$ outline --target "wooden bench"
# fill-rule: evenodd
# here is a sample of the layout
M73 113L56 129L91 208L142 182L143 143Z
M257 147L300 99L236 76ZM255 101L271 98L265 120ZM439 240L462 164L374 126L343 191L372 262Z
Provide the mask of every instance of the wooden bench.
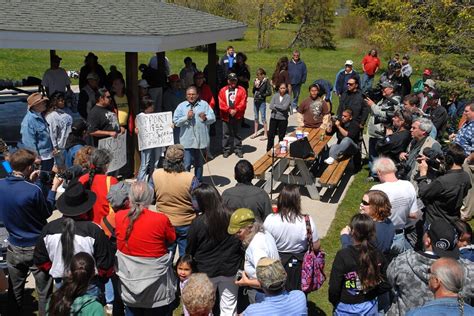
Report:
M345 158L344 160L337 162L337 161L331 165L328 165L326 169L321 176L319 180L319 182L323 187L327 187L332 188L337 186L341 179L349 163L350 159L351 158Z
M265 172L272 166L272 162L271 151L270 154L271 155L265 154L257 161L253 164L255 178L261 179L264 180L265 178Z

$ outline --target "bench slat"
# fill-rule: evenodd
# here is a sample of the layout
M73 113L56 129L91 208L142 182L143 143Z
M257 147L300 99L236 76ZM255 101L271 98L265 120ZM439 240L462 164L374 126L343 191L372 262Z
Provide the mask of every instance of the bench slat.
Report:
M343 175L347 166L348 166L350 159L351 158L346 158L346 159L332 165L328 166L328 167L324 172L320 179L320 181L321 185L331 187L337 186ZM327 174L326 173L327 170Z

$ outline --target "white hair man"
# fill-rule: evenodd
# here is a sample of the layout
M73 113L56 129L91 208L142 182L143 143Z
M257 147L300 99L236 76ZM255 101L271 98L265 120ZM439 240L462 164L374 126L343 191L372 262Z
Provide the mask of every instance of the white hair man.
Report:
M409 145L406 152L400 153L399 157L400 161L405 161L405 164L409 170L406 176L415 186L417 185L414 179L417 174L419 170L419 164L417 160L418 156L422 154L425 148L430 148L436 152L441 154L442 152L440 144L436 140L429 136L431 131L433 127L433 123L429 119L423 118L419 118L413 122L410 132L413 139Z
M448 315L474 315L474 308L464 302L460 293L463 288L466 281L464 270L461 264L452 258L440 258L431 265L428 282L429 289L433 292L435 300L429 302L420 307L413 309L408 312L407 316L417 316L434 314L441 315L441 314Z
M372 168L374 173L376 173L381 183L373 186L370 190L380 190L387 194L392 206L390 218L395 227L395 234L391 250L394 255L399 254L415 246L416 242L416 236L415 231L416 224L420 217L417 204L417 196L414 186L409 181L403 180L399 180L396 175L397 169L394 162L389 158L383 157L375 160Z

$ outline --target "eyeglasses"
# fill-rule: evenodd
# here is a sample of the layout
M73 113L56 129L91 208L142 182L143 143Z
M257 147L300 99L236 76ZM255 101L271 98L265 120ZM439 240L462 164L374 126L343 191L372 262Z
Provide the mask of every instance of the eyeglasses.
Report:
M347 85L349 86L353 86L357 83L349 83L348 81Z
M361 204L365 206L369 206L371 204L367 201L363 200L361 200Z

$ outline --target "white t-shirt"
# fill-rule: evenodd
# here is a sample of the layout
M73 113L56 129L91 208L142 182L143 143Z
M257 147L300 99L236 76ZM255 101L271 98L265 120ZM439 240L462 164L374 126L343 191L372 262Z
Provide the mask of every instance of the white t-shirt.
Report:
M413 184L405 180L400 180L393 182L387 182L375 185L370 190L380 190L387 194L388 197L392 206L390 218L396 229L404 229L409 223L408 215L418 215L417 195Z
M50 96L52 94L56 91L62 92L66 92L66 86L71 84L70 80L66 72L62 67L57 69L48 69L44 74L42 81L42 85L48 88Z
M298 217L293 224L282 219L280 214L269 214L265 220L264 225L265 231L269 232L274 238L279 252L290 253L301 253L306 251L308 247L307 243L306 226L304 217ZM320 239L319 238L313 219L309 215L310 226L311 224L313 243Z
M278 251L276 246L275 241L271 234L267 232L263 233L259 231L254 237L247 248L245 254L245 260L244 269L248 277L252 279L256 279L256 268L259 260L265 257L275 259L280 259Z

